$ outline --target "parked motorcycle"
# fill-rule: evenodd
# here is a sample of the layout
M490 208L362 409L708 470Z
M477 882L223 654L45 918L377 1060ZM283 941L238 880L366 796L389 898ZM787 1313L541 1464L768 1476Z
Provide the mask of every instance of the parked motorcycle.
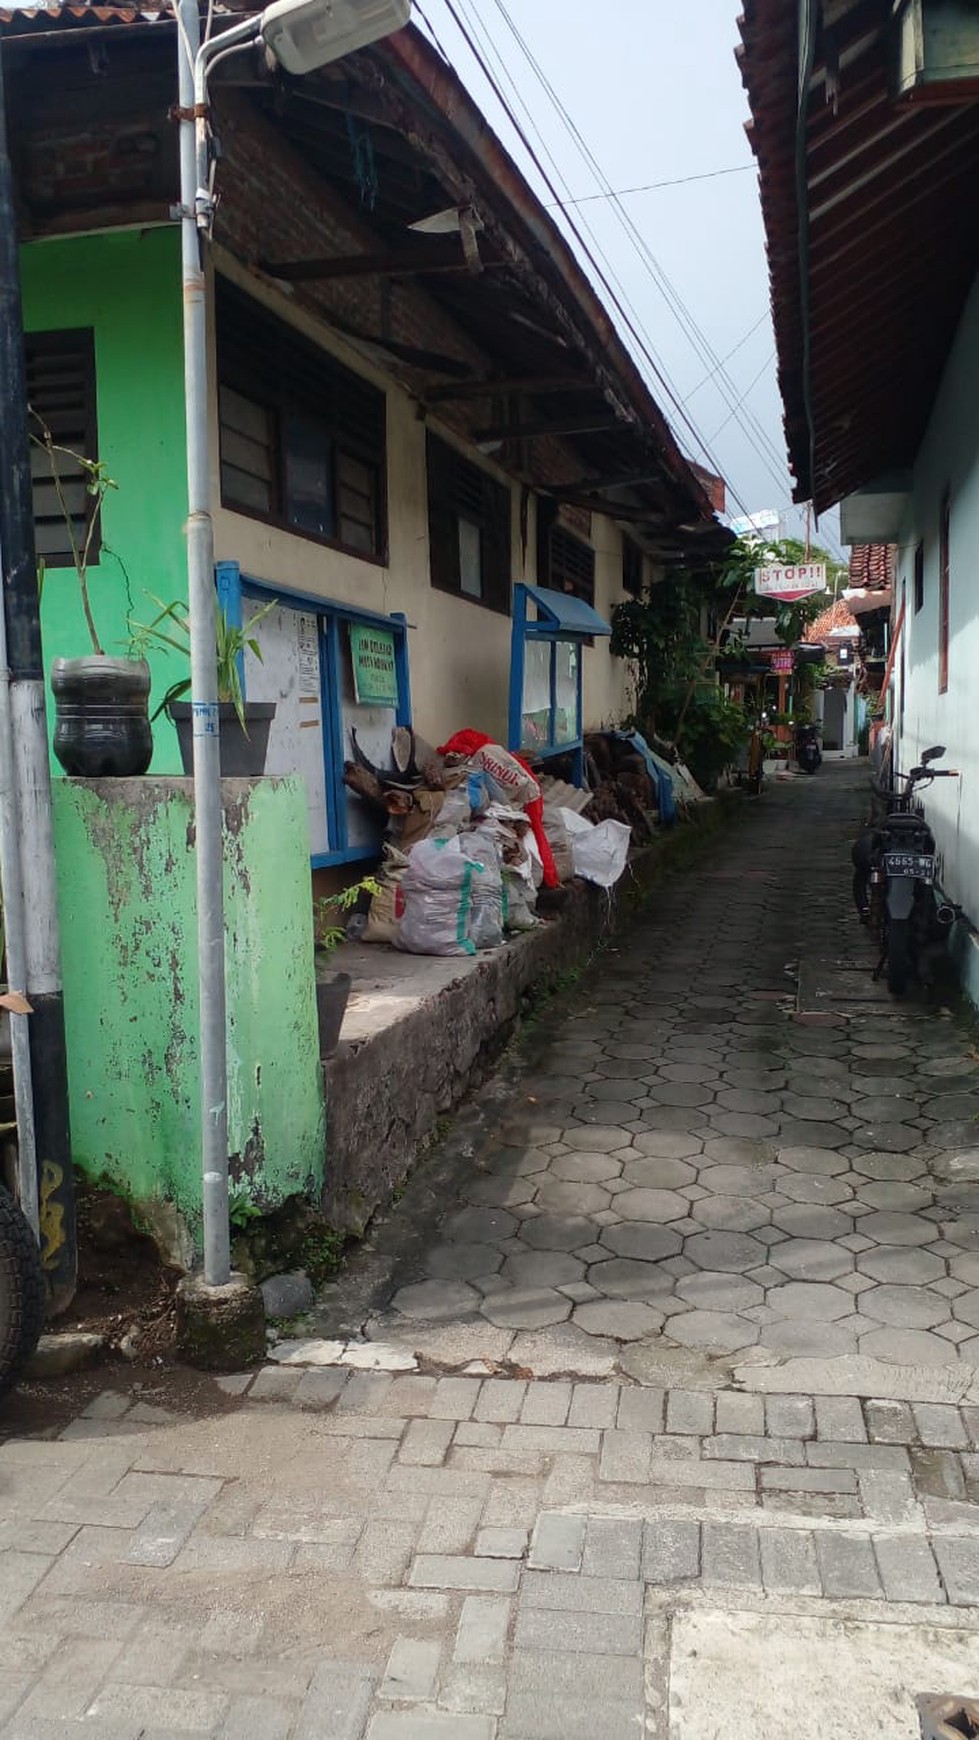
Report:
M812 724L797 726L795 734L795 758L800 768L809 775L814 774L822 762L822 755L817 727Z
M15 1384L35 1350L43 1327L45 1311L45 1284L38 1247L28 1221L11 1195L0 1185L0 1397Z
M912 981L926 979L929 962L944 954L948 931L957 917L957 908L943 898L936 881L937 863L934 836L914 798L917 791L939 777L958 777L958 770L934 768L931 764L945 755L945 746L935 746L924 753L920 764L905 775L895 775L896 784L888 789L872 782L872 788L880 813L851 849L854 867L853 892L859 914L880 944L880 957L873 978L886 974L888 989L895 995L902 995Z

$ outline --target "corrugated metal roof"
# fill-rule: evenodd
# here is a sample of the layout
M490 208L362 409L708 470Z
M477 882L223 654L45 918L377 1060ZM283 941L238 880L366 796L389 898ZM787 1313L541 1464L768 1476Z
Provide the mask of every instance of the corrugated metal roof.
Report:
M889 90L889 0L841 0L827 24L814 16L815 48L801 128L798 113L798 7L781 0L744 0L740 62L753 118L749 136L758 159L787 442L799 500L812 499L821 510L884 473L907 466L919 445L954 330L979 260L979 226L975 221L976 188L979 183L979 106L934 108L894 102Z

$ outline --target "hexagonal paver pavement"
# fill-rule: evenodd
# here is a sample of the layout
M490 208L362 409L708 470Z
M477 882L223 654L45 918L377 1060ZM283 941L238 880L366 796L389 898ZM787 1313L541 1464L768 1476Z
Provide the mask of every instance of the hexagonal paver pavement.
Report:
M777 1359L859 1356L888 1363L979 1366L979 1072L968 1035L913 1000L897 1009L872 982L873 949L850 915L847 841L864 807L860 770L827 767L822 781L776 788L712 851L724 877L696 866L661 883L649 912L577 987L570 1008L544 1012L536 1059L507 1086L491 1085L486 1133L440 1192L435 1216L428 1195L392 1287L393 1311L417 1323L484 1322L493 1333L556 1332L571 1338L725 1359L756 1346ZM835 964L845 965L847 981L866 971L866 999L836 1006L831 987ZM815 966L828 990L818 1007L797 1000Z

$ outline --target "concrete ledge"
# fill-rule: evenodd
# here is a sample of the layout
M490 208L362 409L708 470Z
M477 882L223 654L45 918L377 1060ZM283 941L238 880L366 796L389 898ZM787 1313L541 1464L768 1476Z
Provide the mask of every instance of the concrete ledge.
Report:
M959 978L962 993L975 1010L979 1010L979 936L970 922L963 915L952 929L949 942L949 950Z
M628 871L611 898L590 884L574 882L561 915L484 956L439 958L410 956L379 946L345 947L336 964L353 975L354 987L338 1053L323 1064L328 1116L323 1212L336 1228L358 1235L406 1177L420 1147L438 1123L487 1074L514 1030L532 987L542 988L587 960L605 938L626 927L665 873L700 855L723 827L752 801L733 791L702 805L693 818L633 855Z

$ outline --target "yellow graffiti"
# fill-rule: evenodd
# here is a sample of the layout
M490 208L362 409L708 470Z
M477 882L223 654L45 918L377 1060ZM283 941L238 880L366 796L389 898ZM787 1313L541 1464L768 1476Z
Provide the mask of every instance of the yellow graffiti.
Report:
M63 1183L63 1168L52 1161L46 1160L42 1163L39 1193L39 1228L41 1236L41 1258L43 1268L47 1270L56 1267L58 1254L66 1241L64 1222L64 1205L55 1197Z

